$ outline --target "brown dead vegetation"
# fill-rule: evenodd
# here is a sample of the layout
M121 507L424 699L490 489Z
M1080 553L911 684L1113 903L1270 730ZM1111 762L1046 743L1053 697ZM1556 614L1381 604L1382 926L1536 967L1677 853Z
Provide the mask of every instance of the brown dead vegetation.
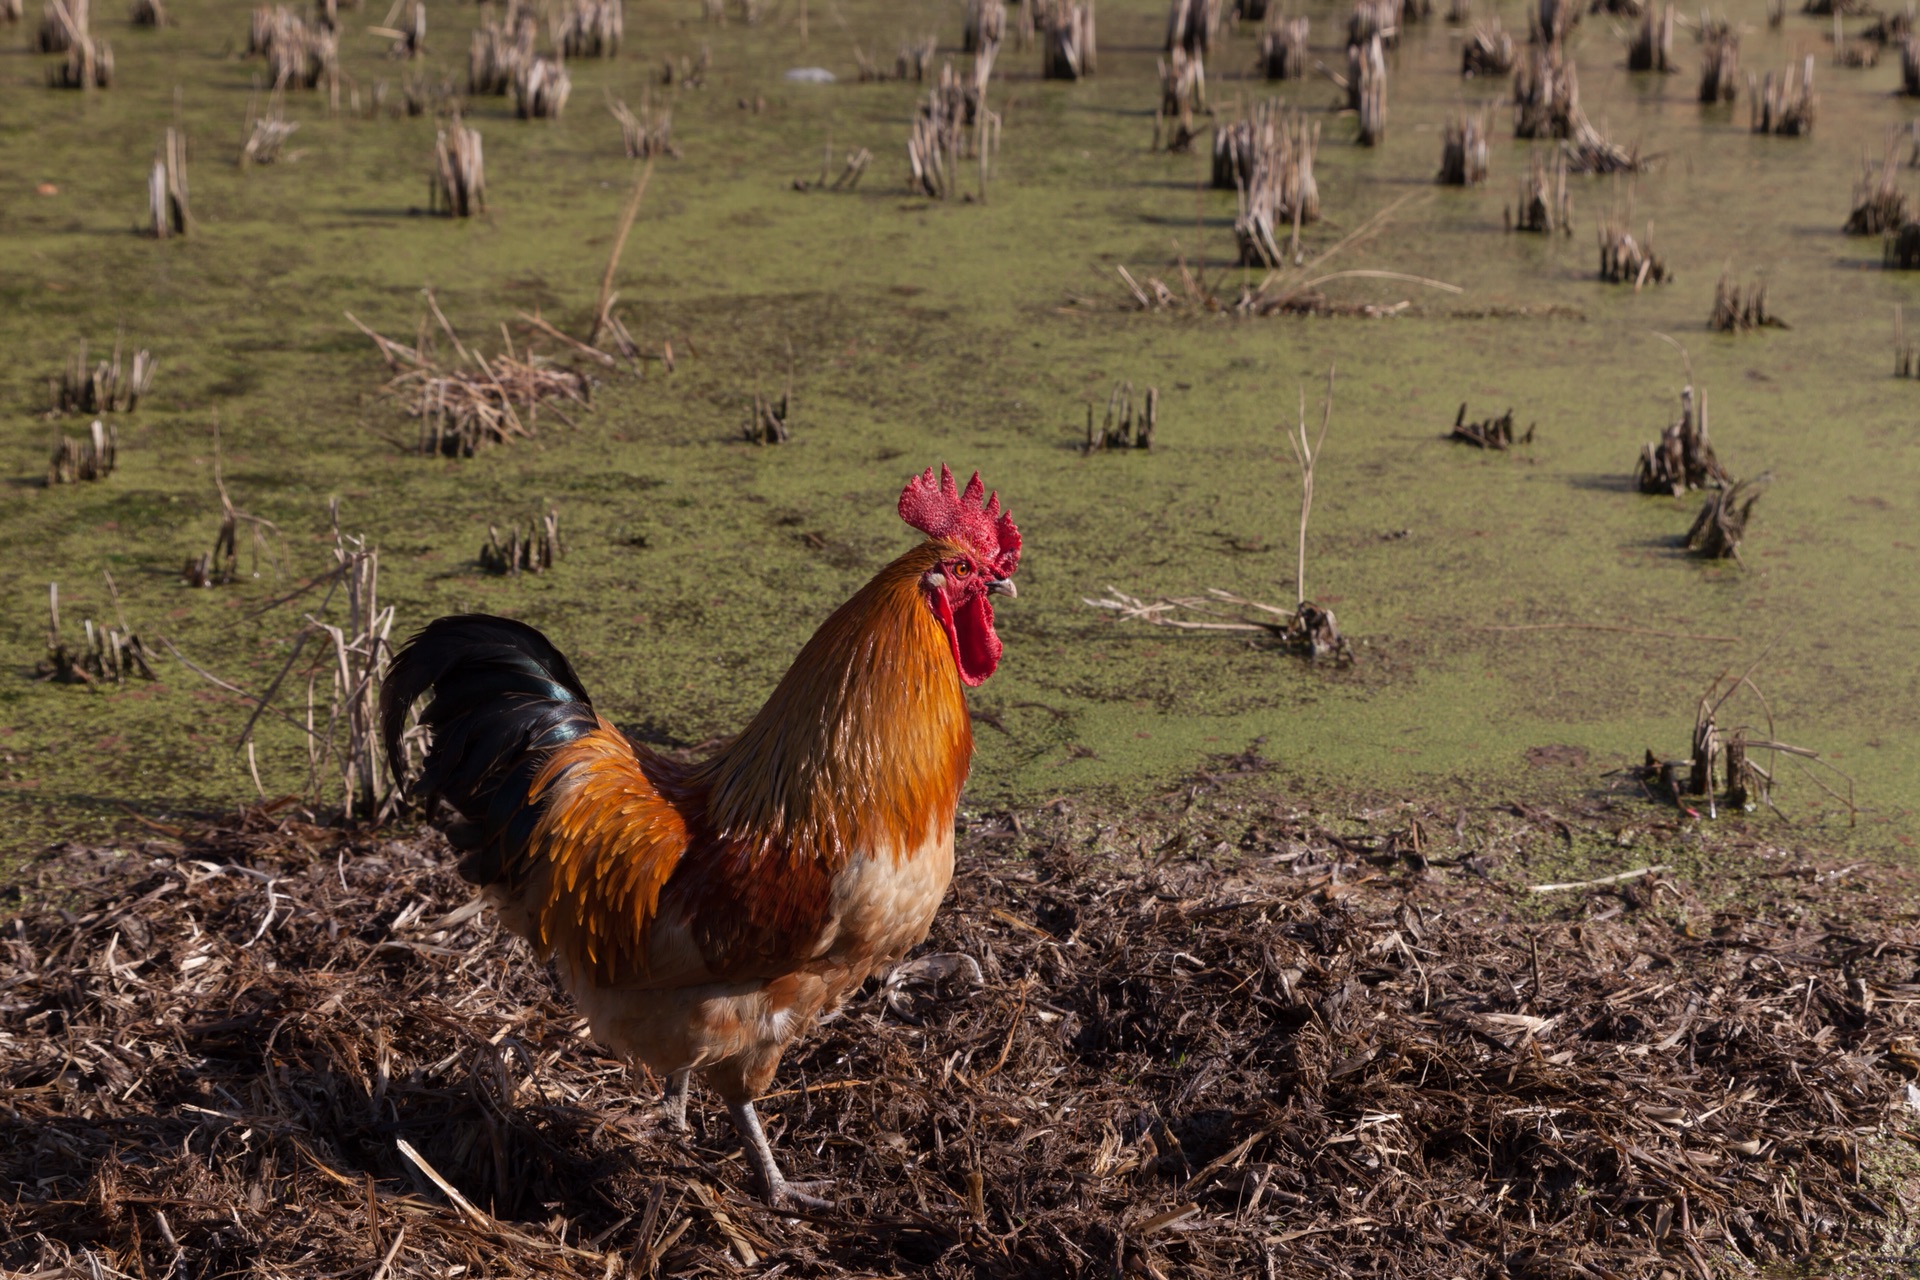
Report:
M1743 291L1733 280L1730 271L1723 271L1716 284L1714 305L1709 319L1709 328L1723 332L1743 332L1766 327L1786 329L1790 326L1770 311L1767 283L1758 277Z
M1732 481L1718 460L1709 436L1706 396L1701 392L1696 406L1694 387L1689 384L1681 390L1682 416L1663 430L1660 440L1643 446L1636 468L1635 481L1640 493L1667 494L1677 497L1690 490L1724 486Z
M1513 69L1516 59L1515 45L1512 36L1503 29L1496 14L1487 23L1477 24L1463 42L1462 65L1462 77L1471 77L1505 75Z
M1912 886L1893 869L1799 852L1745 818L1703 829L1624 794L1568 805L1308 805L1250 751L1119 817L1076 800L966 822L954 888L924 952L876 979L793 1053L765 1107L802 1175L837 1178L835 1210L789 1218L760 1209L718 1111L696 1096L690 1137L666 1130L645 1076L598 1050L551 979L456 879L439 837L378 836L313 822L285 801L216 824L156 820L110 847L62 846L26 870L1 953L1 1173L13 1187L1 1263L20 1276L278 1274L629 1276L731 1274L749 1266L799 1275L1146 1276L1734 1276L1817 1258L1878 1264L1901 1209L1871 1152L1903 1129L1904 1087L1915 1074ZM1572 877L1529 874L1574 847L1616 852Z
M1501 415L1476 422L1467 421L1467 404L1463 401L1447 438L1488 450L1505 451L1517 444L1529 445L1534 441L1535 425L1531 423L1524 433L1516 434L1513 413L1511 407Z
M1737 99L1739 78L1739 37L1725 21L1709 24L1702 33L1700 73L1698 99L1702 104L1731 103Z
M1516 204L1505 211L1507 230L1545 234L1572 234L1572 204L1567 182L1568 168L1564 151L1554 148L1550 165L1537 150L1529 150L1528 171L1521 185Z
M1808 54L1800 65L1792 65L1781 77L1770 71L1757 87L1752 73L1748 73L1751 125L1752 133L1786 136L1805 136L1812 131L1817 103L1813 88L1814 57Z
M433 323L453 347L459 363L445 367L436 359L431 328L423 318L415 346L408 346L378 334L349 313L346 318L373 341L394 375L386 390L400 396L408 414L420 421L419 452L454 457L469 457L484 447L536 435L539 409L544 403L564 421L570 421L556 401L589 406L593 381L584 373L557 365L530 350L519 354L508 339L502 352L490 357L462 342L442 312L431 290L422 291ZM570 351L584 351L610 367L616 357L561 334ZM537 325L549 337L559 331Z

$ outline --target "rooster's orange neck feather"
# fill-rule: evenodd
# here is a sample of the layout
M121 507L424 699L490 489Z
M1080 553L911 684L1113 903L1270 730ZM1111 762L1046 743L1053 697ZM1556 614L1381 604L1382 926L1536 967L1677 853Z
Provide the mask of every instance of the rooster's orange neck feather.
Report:
M734 740L696 771L695 781L708 789L708 829L752 865L773 859L835 871L856 854L908 856L951 825L973 751L969 716L948 637L926 600L920 579L941 560L964 549L931 539L893 561L821 625L755 718Z

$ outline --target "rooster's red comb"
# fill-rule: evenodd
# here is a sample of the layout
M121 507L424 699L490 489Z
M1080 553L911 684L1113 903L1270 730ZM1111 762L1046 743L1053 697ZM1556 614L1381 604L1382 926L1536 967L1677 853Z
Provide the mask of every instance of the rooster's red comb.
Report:
M998 577L1011 576L1018 564L1021 536L1010 515L1001 511L996 493L987 495L977 470L962 493L958 488L951 470L943 463L937 482L932 467L909 480L900 497L898 511L904 522L934 538L955 538L969 543Z

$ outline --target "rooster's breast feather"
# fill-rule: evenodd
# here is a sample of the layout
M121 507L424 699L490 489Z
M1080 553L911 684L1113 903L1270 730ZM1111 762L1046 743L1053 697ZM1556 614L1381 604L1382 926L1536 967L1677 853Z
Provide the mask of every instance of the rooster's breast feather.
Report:
M539 819L494 891L511 922L545 955L559 954L603 985L661 988L777 975L813 950L831 893L829 868L742 841L717 837L707 828L707 789L690 776L692 770L636 746L602 717L596 729L552 751L528 789L527 804L538 809Z

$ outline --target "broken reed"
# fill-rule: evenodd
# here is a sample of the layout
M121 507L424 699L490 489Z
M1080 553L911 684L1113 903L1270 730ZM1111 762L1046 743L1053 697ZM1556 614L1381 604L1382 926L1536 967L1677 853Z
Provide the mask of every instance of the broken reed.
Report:
M1052 0L1044 19L1043 54L1043 78L1077 80L1095 73L1097 58L1094 0Z
M504 96L511 92L520 73L534 58L538 23L532 9L519 0L509 0L504 17L500 22L487 16L470 37L467 81L469 93L478 96Z
M1647 7L1638 33L1629 45L1628 66L1629 71L1671 73L1678 71L1673 59L1672 46L1675 14L1673 4L1667 3L1659 7L1658 14L1652 4Z
M1214 36L1222 16L1220 0L1171 0L1164 51L1181 50L1192 56L1198 57L1210 52Z
M1347 37L1347 48L1364 47L1377 36L1387 48L1397 47L1404 10L1402 0L1355 0L1348 22Z
M48 486L96 481L111 475L117 464L117 429L96 418L90 426L87 438L77 441L62 434L57 437L53 449L46 482Z
M1817 99L1813 91L1814 56L1809 53L1798 66L1790 64L1783 76L1768 71L1763 82L1757 88L1752 73L1748 73L1752 133L1784 136L1802 136L1810 133L1813 126Z
M1506 211L1507 230L1547 234L1570 234L1572 229L1571 200L1567 182L1568 166L1565 153L1557 148L1552 151L1551 169L1537 151L1530 151L1527 175L1521 185L1516 205Z
M1448 120L1443 131L1442 163L1436 180L1440 185L1471 186L1484 183L1488 177L1490 156L1486 112L1459 114Z
M624 33L623 0L572 0L570 5L552 19L552 42L564 58L616 58Z
M512 350L489 357L461 342L430 290L423 291L431 318L455 348L460 363L449 369L433 358L431 332L423 321L417 346L410 347L382 336L347 312L345 317L373 341L394 375L385 388L401 397L405 412L421 422L417 448L421 453L468 458L486 446L535 436L540 404L565 399L588 407L593 383L583 372L557 367L530 352L523 357ZM613 356L568 339L570 347L583 347L604 363L612 363Z
M987 44L997 45L1005 39L1007 25L1005 0L968 0L963 26L962 41L963 53L976 54Z
M1908 97L1920 96L1920 38L1910 34L1900 41L1902 84L1901 92Z
M1463 43L1462 64L1462 77L1467 77L1504 75L1513 69L1516 59L1515 45L1512 36L1503 29L1496 14L1488 23L1476 24Z
M521 119L546 118L557 119L562 115L571 91L571 78L563 60L536 55L525 62L516 71L513 86L516 114Z
M149 173L149 234L158 239L187 235L191 225L189 209L184 135L170 126L165 132Z
M1573 63L1558 43L1531 46L1527 59L1514 76L1515 136L1521 138L1563 138L1570 171L1580 173L1637 172L1645 166L1636 149L1616 145L1589 120L1580 105L1577 74Z
M1682 413L1680 419L1664 428L1659 440L1643 445L1635 470L1635 483L1640 493L1678 497L1690 490L1724 486L1731 480L1718 460L1709 436L1707 404L1704 392L1699 393L1697 409L1694 389L1689 383L1681 392Z
M1646 244L1636 240L1630 232L1631 205L1624 214L1617 210L1602 220L1598 230L1599 250L1599 278L1605 282L1631 284L1637 290L1645 285L1669 282L1672 278L1663 260L1651 247L1652 223L1648 223Z
M1920 270L1920 223L1908 222L1899 228L1898 232L1890 232L1883 238L1883 266L1891 269L1904 270Z
M158 364L147 349L137 349L133 354L130 366L123 366L122 341L116 338L111 358L89 366L88 345L83 337L60 375L49 379L50 408L53 413L107 414L132 412L151 387Z
M249 101L245 140L237 162L241 168L274 163L287 140L299 127L298 123L289 121L285 118L283 94L277 88L270 93L266 112L259 112L257 83L256 89Z
M161 0L134 0L129 13L130 26L158 28L169 25L170 18Z
M256 7L252 12L247 55L264 57L268 63L270 84L276 88L318 89L323 83L337 102L339 79L338 33L321 21L309 22L286 5Z
M1514 131L1516 138L1568 138L1574 133L1574 119L1579 116L1577 72L1559 44L1531 46L1513 81Z
M1897 154L1899 139L1897 132L1890 128L1886 134L1884 155L1877 170L1866 156L1862 156L1862 173L1853 190L1853 208L1843 229L1847 235L1881 235L1898 230L1910 220L1910 209L1907 196L1897 188Z
M1685 537L1686 549L1709 559L1729 558L1740 561L1739 548L1744 538L1751 513L1762 491L1771 480L1768 474L1752 480L1742 480L1710 493Z
M481 548L478 559L483 572L499 576L518 576L523 573L538 574L552 568L563 553L556 510L550 508L537 522L529 520L524 532L518 523L509 524L507 536L503 539L497 526L489 524L487 542Z
M677 158L681 155L680 148L672 141L672 111L666 107L655 108L652 103L650 90L643 91L641 106L637 114L622 100L612 96L610 89L607 93L608 109L620 126L626 156L631 159L646 159L658 156Z
M110 573L104 578L117 615L118 627L99 626L90 618L83 620L83 647L70 649L62 634L57 582L49 584L49 621L46 656L37 664L35 675L39 681L94 686L105 683L121 684L134 675L150 681L157 679L150 663L151 654L121 615L118 595Z
M457 110L437 132L433 168L430 175L430 212L451 217L469 217L486 211L483 143L478 131L463 124Z
M1466 418L1467 404L1462 402L1448 438L1487 450L1504 451L1518 444L1532 444L1535 433L1535 424L1530 424L1524 433L1519 435L1515 433L1513 412L1511 407L1502 415L1471 423Z
M67 56L63 63L48 70L48 82L51 87L73 89L104 89L111 85L114 68L112 49L105 40L95 38L91 32L89 0L47 0L36 42L37 50L46 53L64 52Z
M1744 292L1727 271L1723 271L1716 284L1714 305L1709 320L1710 329L1725 332L1743 332L1762 327L1788 328L1787 324L1769 311L1768 288L1764 280L1756 278Z
M1386 114L1386 89L1387 73L1381 36L1375 33L1363 47L1350 45L1348 49L1349 84L1349 106L1357 113L1358 123L1357 141L1364 146L1376 146L1383 140Z
M790 385L776 401L756 391L753 395L748 422L743 429L743 439L757 445L770 445L787 443L791 440L793 394Z
M918 108L908 137L909 187L918 193L936 199L946 200L956 193L963 159L977 158L983 200L991 157L999 150L1001 118L984 104L985 73L991 66L990 58L983 54L976 62L974 79L962 79L949 62L943 63L937 79Z
M1261 37L1260 58L1265 77L1269 80L1298 80L1306 77L1308 61L1309 20L1305 17L1284 17L1276 8L1269 15Z
M1703 27L1698 99L1702 104L1733 103L1737 98L1739 75L1739 37L1724 21Z
M1204 60L1199 53L1190 54L1184 47L1176 46L1157 61L1162 93L1157 115L1162 120L1170 118L1179 122L1180 131L1176 136L1191 142L1193 117L1199 113L1208 113Z
M1238 198L1234 230L1241 264L1273 267L1290 258L1279 242L1284 237L1296 240L1300 227L1319 220L1321 210L1314 169L1319 137L1319 121L1308 122L1295 111L1284 116L1278 100L1256 103L1246 116L1216 126L1213 145L1212 186L1236 191Z
M1148 386L1136 411L1133 383L1124 382L1116 385L1110 394L1103 422L1096 428L1093 404L1086 404L1086 433L1083 451L1089 454L1127 449L1151 450L1157 423L1159 395L1156 387Z

